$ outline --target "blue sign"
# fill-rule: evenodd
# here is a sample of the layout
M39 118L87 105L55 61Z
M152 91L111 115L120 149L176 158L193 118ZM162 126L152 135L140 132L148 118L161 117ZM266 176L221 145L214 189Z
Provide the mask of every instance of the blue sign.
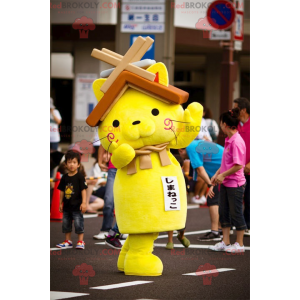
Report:
M154 60L155 54L155 35L144 35L136 34L138 35L133 34L131 35L130 36L130 47L134 42L137 37L142 36L144 38L146 38L148 36L154 40L153 44L150 47L143 57L142 56L141 60L146 59L150 59Z

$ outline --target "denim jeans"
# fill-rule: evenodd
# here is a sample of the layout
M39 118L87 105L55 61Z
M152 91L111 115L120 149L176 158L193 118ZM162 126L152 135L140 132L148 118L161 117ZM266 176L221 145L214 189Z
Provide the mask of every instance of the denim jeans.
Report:
M247 227L247 229L251 230L250 229L250 175L245 175L246 181L247 183L244 196L244 216Z
M243 199L246 183L242 186L238 187L225 187L222 183L220 188L219 209L219 217L222 229L223 228L231 227L233 224L236 228L236 230L243 230L247 229L247 228L243 213Z
M112 229L113 231L119 234L120 234L117 223L115 223L114 227Z
M78 234L84 233L84 226L83 215L81 211L64 211L63 214L62 231L63 233L67 233L72 232L72 220L74 220L75 233Z
M112 168L108 170L108 173L106 187L104 199L103 218L103 222L102 226L101 231L109 231L112 227L114 215L114 201L113 188L117 169Z

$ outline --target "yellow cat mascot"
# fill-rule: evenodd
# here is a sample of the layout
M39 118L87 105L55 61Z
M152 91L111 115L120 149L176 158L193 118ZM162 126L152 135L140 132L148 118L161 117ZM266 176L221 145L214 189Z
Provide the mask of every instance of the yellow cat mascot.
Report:
M182 171L178 162L170 152L170 148L181 148L186 147L194 140L198 133L195 129L201 124L203 108L199 103L191 103L185 111L180 104L171 104L140 89L128 87L99 124L99 137L104 148L112 154L111 160L117 171L114 186L114 198L116 218L120 232L129 234L120 252L117 265L119 270L127 275L150 276L158 276L162 274L163 265L160 259L152 254L154 241L158 236L158 232L177 230L185 227L187 208L186 188ZM165 65L161 63L155 63L146 70L157 75L158 84L168 87L168 74ZM107 79L100 78L93 83L93 89L100 106L104 94L100 89ZM109 128L112 133L107 133ZM187 126L191 129L186 130Z

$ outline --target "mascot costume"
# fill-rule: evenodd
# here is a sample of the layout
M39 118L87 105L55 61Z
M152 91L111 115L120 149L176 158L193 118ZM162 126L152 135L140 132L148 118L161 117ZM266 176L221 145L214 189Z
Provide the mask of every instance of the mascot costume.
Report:
M185 182L181 168L178 162L170 152L170 148L185 148L194 140L198 133L195 129L200 127L203 109L199 103L191 103L184 111L181 104L188 100L188 93L168 84L168 71L163 63L156 63L152 60L140 60L154 41L150 38L138 37L127 53L123 56L104 48L102 50L94 49L91 55L116 67L102 72L99 79L94 81L93 88L98 103L86 120L87 124L93 127L99 125L99 135L102 145L112 155L111 160L117 171L114 186L114 198L116 218L120 232L129 234L118 257L117 267L127 275L148 276L158 276L162 274L163 266L161 259L152 254L155 240L160 232L177 230L185 227L187 211L187 203Z

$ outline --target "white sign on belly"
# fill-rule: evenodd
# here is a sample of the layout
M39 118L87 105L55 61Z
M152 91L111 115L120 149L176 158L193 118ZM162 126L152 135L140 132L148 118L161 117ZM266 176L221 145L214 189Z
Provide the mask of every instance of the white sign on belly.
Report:
M163 183L164 195L165 211L181 210L180 209L180 199L179 188L177 178L176 176L161 176L162 182Z

